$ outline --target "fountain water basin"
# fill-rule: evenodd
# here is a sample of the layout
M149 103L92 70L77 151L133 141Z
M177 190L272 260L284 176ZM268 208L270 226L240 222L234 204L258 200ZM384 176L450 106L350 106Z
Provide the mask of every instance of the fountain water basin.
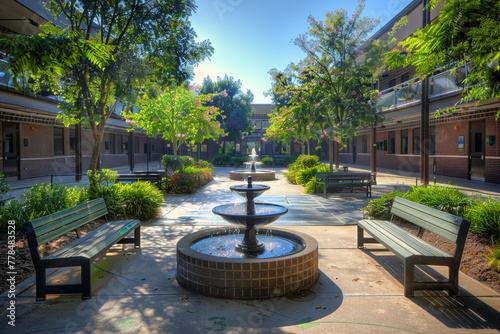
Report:
M249 156L250 161L243 163L248 169L230 171L230 179L239 181L244 180L250 175L254 180L260 181L267 180L275 180L275 171L271 170L263 169L260 168L262 164L261 162L257 162L256 160L258 156L256 153L255 148L252 148L252 152Z
M251 299L274 297L293 294L310 288L318 279L318 244L315 239L305 234L278 229L270 229L262 226L272 223L289 211L286 207L268 203L255 203L254 199L270 188L264 185L252 185L252 178L248 176L248 184L230 187L231 191L236 192L247 200L243 203L224 204L214 207L212 211L235 227L203 230L183 237L177 244L177 280L184 287L195 292L216 297Z

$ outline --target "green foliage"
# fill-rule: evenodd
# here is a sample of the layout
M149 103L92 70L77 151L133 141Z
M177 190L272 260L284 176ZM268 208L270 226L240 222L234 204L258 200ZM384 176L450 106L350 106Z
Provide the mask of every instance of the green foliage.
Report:
M232 156L231 159L230 164L233 166L239 167L243 165L244 163L248 161L248 157L244 156Z
M500 240L500 202L488 197L483 200L478 200L465 211L464 218L471 221L470 231L476 233L492 238L495 240Z
M189 78L193 66L214 52L209 41L197 42L195 32L188 17L197 9L194 1L154 1L148 2L131 0L109 1L105 0L87 1L83 0L67 1L48 0L45 4L47 9L62 22L73 22L62 29L51 24L44 25L42 34L28 36L20 34L0 40L0 49L8 52L9 70L13 75L16 88L22 90L17 78L36 82L50 82L50 90L60 95L64 102L59 104L60 113L58 117L65 125L82 123L91 128L95 147L99 149L106 122L120 103L125 102L130 109L137 101L137 91L156 90L168 84L178 84ZM91 156L90 169L96 170L99 150L95 149Z
M192 166L190 167L186 167L182 173L179 173L169 176L165 179L166 189L167 192L172 192L182 194L186 194L195 192L199 188L209 182L214 176L214 172L213 168L209 167L204 167Z
M205 168L212 168L212 164L210 162L200 159L197 163L196 161L196 165L198 165Z
M471 1L455 0L449 0L444 3L439 12L439 19L418 30L397 45L406 51L406 56L401 56L401 51L394 49L388 53L387 60L390 69L396 68L400 66L415 66L415 73L421 73L425 76L432 75L435 70L443 66L450 66L455 70L460 66L468 62L473 63L473 70L469 72L467 78L464 82L464 99L460 102L475 101L480 102L492 98L500 97L500 32L498 25L500 14L500 7L497 0L475 0ZM431 0L428 5L433 8L442 1L438 0ZM452 107L446 111L453 111ZM500 116L499 111L496 117Z
M313 194L315 191L316 182L316 178L314 175L304 186L304 193L307 194ZM323 190L322 185L319 185L318 188L319 192Z
M163 193L154 185L149 182L138 181L130 184L123 184L119 183L112 186L114 189L118 200L123 206L123 210L125 214L133 216L138 219L146 221L154 218L163 202Z
M289 156L287 154L287 156L279 158L274 157L273 159L274 161L274 165L284 166L293 163L294 160Z
M121 112L133 128L138 127L146 130L147 134L151 136L155 136L159 134L167 141L172 142L174 155L177 155L179 147L183 144L191 144L200 143L208 139L212 139L216 140L225 133L217 119L224 120L223 111L213 106L207 106L206 104L213 99L213 95L199 94L194 90L181 86L171 85L163 88L163 92L158 95L154 92L147 92L143 94L137 102L137 104L140 109L139 113L129 112Z
M182 163L183 167L183 168L188 167L195 165L195 163L194 158L193 158L189 156L181 156L179 157Z
M0 174L0 194L9 192L11 188L7 183L7 179L5 175L4 174Z
M331 145L334 140L343 143L354 136L359 127L375 124L381 119L382 115L376 104L376 96L370 88L371 81L377 68L381 66L381 59L385 50L382 42L369 38L378 21L361 16L365 1L361 0L351 15L342 9L326 13L326 18L320 22L310 15L308 19L309 25L308 31L295 39L295 44L305 52L306 58L296 64L292 63L282 72L274 69L270 72L274 81L272 91L274 101L277 107L269 114L271 126L267 129L265 137L288 144L293 140L304 142L311 139L320 141L324 140ZM363 52L366 61L357 63L356 59Z
M102 197L107 205L109 211L113 213L118 213L120 210L120 204L118 200L117 201L118 196L117 191L115 187L110 185L115 182L118 176L118 172L106 169L93 171L91 170L87 170L87 175L89 182L89 187L86 192L87 200L91 200L96 199Z
M497 271L499 271L500 273L500 242L493 240L492 244L492 248L488 248L490 255L485 255L488 260L489 260L488 264L491 268L496 261L497 265Z
M0 232L6 233L8 226L8 221L14 220L16 224L16 232L19 232L23 224L29 221L29 220L24 210L23 204L15 200L12 200L7 203L4 206L0 207Z
M82 191L82 189L76 187L71 189L54 183L51 189L50 184L36 184L29 190L22 193L21 198L24 205L24 209L27 219L31 220L51 214L79 204L81 199L86 197L78 193Z
M373 199L368 202L368 205L360 209L364 212L364 216L373 218L377 219L386 220L390 219L390 211L392 207L395 197L403 197L404 199L406 193L401 192L397 191L389 193L385 194L382 194L381 198Z
M471 199L466 197L461 191L455 188L435 186L412 186L412 191L408 192L405 198L415 202L423 204L457 216L462 216L471 203Z
M167 174L173 174L177 171L183 172L182 171L183 167L183 163L180 157L173 155L164 155L162 158L162 165L164 168Z
M241 90L241 84L240 80L235 81L233 77L228 77L226 74L223 79L218 78L217 82L213 82L210 77L204 78L200 92L203 94L215 94L209 102L205 103L209 106L213 106L224 111L225 119L217 118L225 132L225 139L230 141L239 140L242 136L251 134L253 131L253 124L250 120L250 116L253 112L252 103L254 96L249 90L244 94Z
M265 156L260 158L259 157L258 161L262 162L263 165L268 166L272 166L274 165L274 161L273 157L269 156Z
M231 156L226 154L219 154L215 156L212 161L212 165L224 166L232 164L231 163Z
M314 167L318 165L319 158L317 156L309 155L300 155L295 161L287 166L288 172L284 173L285 178L290 182L296 184L306 184L310 178L316 174L316 170L310 171L309 176L307 171L304 177L300 176L301 171Z

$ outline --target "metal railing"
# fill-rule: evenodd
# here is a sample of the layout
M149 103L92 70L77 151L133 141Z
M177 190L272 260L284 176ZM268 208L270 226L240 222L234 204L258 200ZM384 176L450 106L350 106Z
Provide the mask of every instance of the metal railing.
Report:
M422 93L422 82L420 81L420 77L418 77L382 91L377 105L381 106L382 110L386 110L414 103L417 103L421 101ZM467 75L471 65L467 63L454 70L445 71L429 77L429 97L435 97L451 93L458 93L462 91L467 80Z

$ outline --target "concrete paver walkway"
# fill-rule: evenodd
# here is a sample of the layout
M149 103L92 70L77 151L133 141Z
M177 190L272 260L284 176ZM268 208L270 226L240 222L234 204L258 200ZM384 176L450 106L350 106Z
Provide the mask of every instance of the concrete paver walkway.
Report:
M260 300L227 300L196 295L184 289L176 282L176 242L188 233L227 224L211 213L211 208L218 204L241 200L229 192L229 185L242 183L227 179L229 169L217 168L215 180L192 195L167 195L159 218L145 223L142 230L142 248L134 251L130 245L116 245L93 265L92 300L81 300L78 295L50 296L45 302L35 302L34 277L18 284L15 299L5 294L0 297L0 332L7 333L242 333L497 333L500 328L500 294L465 275L460 274L460 296L456 298L449 297L443 292L417 292L415 297L409 298L403 296L403 264L391 253L376 244L366 250L356 249L356 221L363 215L359 209L369 201L363 192L331 194L326 200L320 195L303 195L301 187L287 184L281 172L277 172L277 180L257 182L270 185L272 189L257 199L288 206L289 213L271 225L277 227L309 234L318 240L320 279L310 290L301 295ZM70 282L79 277L74 270L57 270L50 275L50 280ZM374 191L374 196L398 186L380 173ZM15 327L8 325L9 304L15 300ZM422 276L442 277L438 267L426 268L427 274L420 272Z

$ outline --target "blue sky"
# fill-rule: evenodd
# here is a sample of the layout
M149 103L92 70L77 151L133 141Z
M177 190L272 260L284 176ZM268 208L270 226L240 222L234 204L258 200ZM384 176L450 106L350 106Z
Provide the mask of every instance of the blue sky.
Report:
M254 103L271 103L271 99L264 97L263 92L271 89L271 81L268 72L272 67L283 71L290 62L297 62L304 58L304 54L297 46L293 44L293 40L307 31L308 26L307 19L308 15L312 15L318 20L324 20L326 12L342 8L346 9L349 13L353 13L358 1L351 0L307 0L197 0L198 10L191 18L192 25L198 36L199 41L209 39L215 50L213 56L198 65L195 69L194 83L200 84L208 74L215 82L218 75L222 78L226 74L242 81L242 91L250 89L254 95ZM386 23L409 4L412 0L366 0L364 12L360 15L381 19L381 25Z

